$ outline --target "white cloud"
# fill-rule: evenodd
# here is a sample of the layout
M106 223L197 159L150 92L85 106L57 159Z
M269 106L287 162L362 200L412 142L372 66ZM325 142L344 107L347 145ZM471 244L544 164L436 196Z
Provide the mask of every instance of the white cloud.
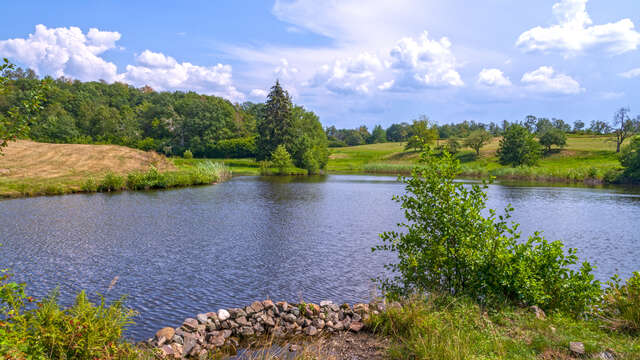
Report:
M418 40L408 37L402 38L390 52L391 60L391 68L394 69L398 76L393 87L398 88L410 88L433 87L452 86L456 87L465 85L456 69L456 61L455 57L451 51L451 43L446 37L442 37L439 41L429 39L428 32L424 31Z
M0 55L27 65L40 75L51 75L55 77L64 76L82 80L93 80L102 79L110 82L117 78L117 69L116 65L103 59L98 55L116 47L115 43L120 39L121 34L117 32L103 31L91 27L86 36L79 27L48 28L41 24L36 26L34 34L30 34L27 39L19 38L0 41Z
M241 100L245 97L232 84L232 69L230 65L218 64L214 66L200 66L185 62L179 63L173 58L160 53L156 53L146 50L136 58L138 65L127 65L125 74L121 74L121 79L137 86L147 85L158 91L173 90L194 91L206 94L221 96L234 100Z
M610 54L616 55L637 49L640 44L640 33L635 31L633 22L627 18L614 23L609 23L601 25L594 25L586 9L587 0L563 0L553 5L553 13L559 23L546 28L538 26L525 32L519 36L516 45L528 51L558 51L563 53L567 56L579 54L588 50L600 48Z
M504 75L503 71L495 68L488 69L484 68L486 69L482 69L478 76L477 83L481 85L492 87L507 87L512 85L510 79Z
M632 79L630 78L640 77L640 68L636 68L619 74L620 76L625 78Z
M254 89L252 90L251 90L249 96L255 99L257 99L263 100L267 97L268 93L266 90L260 89Z
M526 73L522 77L521 82L525 84L528 89L536 92L562 94L575 94L585 91L576 80L567 75L555 72L554 68L547 66L542 66L536 70Z
M324 65L316 73L308 84L313 87L324 86L329 90L335 93L358 93L365 94L369 93L372 89L373 84L376 79L376 73L382 70L384 66L377 56L367 53L362 53L356 57L336 60L330 65Z
M281 58L280 61L280 65L275 68L274 70L274 74L278 79L282 79L287 80L293 78L300 71L296 68L291 66L286 58Z

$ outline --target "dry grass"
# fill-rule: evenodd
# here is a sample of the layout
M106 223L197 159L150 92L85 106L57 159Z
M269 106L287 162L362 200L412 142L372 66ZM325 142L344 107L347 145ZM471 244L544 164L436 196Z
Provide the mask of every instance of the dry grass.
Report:
M143 172L148 170L152 164L161 172L178 170L171 161L163 156L156 153L143 151L121 146L113 145L50 144L21 140L16 142L10 142L8 147L3 149L3 154L0 158L0 197L13 197L61 194L80 191L83 183L89 178L102 178L107 172L111 172L122 175L133 172Z

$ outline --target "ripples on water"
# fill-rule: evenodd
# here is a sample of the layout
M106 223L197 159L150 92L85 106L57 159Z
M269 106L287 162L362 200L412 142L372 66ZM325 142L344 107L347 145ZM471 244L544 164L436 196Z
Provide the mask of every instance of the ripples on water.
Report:
M110 300L128 294L128 305L141 312L129 334L134 339L145 339L164 326L176 326L186 317L223 307L240 306L268 296L273 299L317 301L325 299L352 302L368 300L371 286L369 279L383 273L383 264L393 259L387 254L371 253L370 248L378 242L378 233L394 228L402 219L402 210L389 198L403 189L394 177L346 176L279 178L239 177L219 185L158 192L76 195L0 201L0 227L2 234L0 252L0 268L10 267L19 281L27 281L29 293L41 297L60 285L62 303L69 303L75 293L85 288L91 294L104 293L114 277L119 275L119 281L107 295ZM580 248L579 255L599 264L596 275L603 280L616 272L624 276L640 268L640 248L637 227L640 222L640 196L609 189L504 186L494 185L489 190L489 207L501 209L509 202L515 206L514 220L522 223L521 229L526 233L541 229L550 240L563 239L567 245Z

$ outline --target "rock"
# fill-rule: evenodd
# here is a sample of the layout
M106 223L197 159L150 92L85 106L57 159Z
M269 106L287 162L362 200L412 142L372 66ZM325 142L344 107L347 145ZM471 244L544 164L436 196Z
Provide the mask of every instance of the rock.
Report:
M290 309L290 313L295 315L296 317L300 316L300 312L299 308L295 307L294 307Z
M281 327L282 326L278 326L274 328L273 327L272 333L274 337L278 338L282 338L286 336L286 330Z
M175 334L175 330L173 328L169 327L165 327L160 330L157 331L154 338L159 339L162 337L163 337L166 339L172 339Z
M304 330L304 331L307 336L315 336L318 332L318 330L313 326L307 326Z
M298 318L294 315L290 313L288 313L282 318L286 321L292 323L296 321L297 319Z
M232 331L230 330L222 330L222 334L225 339L229 338L232 334Z
M228 325L230 329L234 329L239 327L238 323L232 320L227 320Z
M174 349L169 345L165 345L160 348L163 357L170 357L174 355L175 353Z
M207 317L211 319L211 320L215 322L217 319L218 321L217 313L213 312L210 312L206 313Z
M261 316L262 322L263 323L268 326L272 326L271 327L275 326L275 322L273 318L265 314Z
M329 306L333 304L333 302L329 300L323 300L325 301L321 301L319 305L321 306L319 307L324 307Z
M354 313L352 317L352 321L357 322L361 321L362 319L362 318L359 313Z
M156 347L160 347L166 343L167 339L164 336L160 337L157 341Z
M329 309L333 312L336 312L337 313L340 309L338 305L332 303L332 304L329 305Z
M245 327L241 327L240 330L239 329L241 335L246 337L254 335L254 331L252 327L244 326Z
M274 301L268 300L264 300L262 303L264 309L270 309L274 307L275 306L273 302Z
M546 318L546 314L545 313L542 309L535 305L529 307L530 311L534 313L537 319L543 320Z
M247 316L249 316L256 313L256 311L250 306L248 306L244 308L245 313L246 311Z
M611 350L612 349L608 349L604 351L597 354L595 358L597 359L604 360L614 360L616 359L616 355L615 351Z
M196 317L198 321L200 324L204 324L206 325L208 321L208 317L207 315L203 313L204 314L198 314Z
M196 331L198 327L198 322L196 319L190 318L186 318L182 325L182 326L186 331L191 332Z
M291 352L295 352L298 351L298 345L294 344L291 344L289 347L289 351Z
M261 302L256 301L252 303L250 307L256 312L259 312L264 310L264 307Z
M206 360L208 357L208 351L205 349L201 349L198 353L198 359L201 360Z
M364 325L362 322L354 321L350 323L349 330L357 333L358 332L362 329Z
M183 353L184 354L190 354L192 350L196 347L197 343L197 340L195 335L191 334L186 334L184 338Z
M175 343L171 345L171 346L174 352L174 358L181 358L183 354L183 346L184 345Z
M235 319L241 317L246 317L247 315L245 311L241 308L231 308L227 310L229 312L232 319Z
M336 313L329 313L327 317L327 320L333 323L335 323L339 321L339 315Z
M258 334L261 334L265 332L265 330L261 323L256 323L253 327L254 331Z
M340 321L339 321L335 323L334 322L332 328L335 330L340 331L344 329L344 324Z
M230 314L227 310L223 309L219 309L221 310L218 310L217 316L220 321L224 321L230 318Z
M243 326L250 326L250 322L245 318L247 317L242 316L237 318L236 319L235 321L238 325Z
M281 301L276 303L276 307L277 307L279 311L284 312L288 311L289 307L289 305L287 302Z
M303 322L302 326L305 327L311 326L312 325L312 321L309 319L304 319Z
M578 355L582 355L586 353L585 352L584 344L580 342L570 342L569 347L571 352Z
M175 343L182 345L183 343L183 337L177 334L172 337L172 342Z
M225 337L221 334L219 335L214 337L210 337L208 340L208 344L209 343L216 347L222 347L225 343Z
M318 329L323 329L325 325L325 324L324 320L320 319L314 319L313 322L313 326L314 326Z
M338 319L341 321L345 319L345 314L343 310L341 309L338 313Z
M369 312L369 304L359 303L353 306L353 311L361 315Z

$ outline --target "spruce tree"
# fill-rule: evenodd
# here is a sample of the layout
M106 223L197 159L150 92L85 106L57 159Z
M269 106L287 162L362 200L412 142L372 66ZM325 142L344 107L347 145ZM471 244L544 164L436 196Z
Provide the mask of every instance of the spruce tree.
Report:
M257 159L262 160L267 159L270 155L279 145L283 145L289 149L292 142L293 125L292 108L291 100L287 91L282 88L277 80L275 84L271 89L266 102L263 116L257 124L258 135L257 144Z

